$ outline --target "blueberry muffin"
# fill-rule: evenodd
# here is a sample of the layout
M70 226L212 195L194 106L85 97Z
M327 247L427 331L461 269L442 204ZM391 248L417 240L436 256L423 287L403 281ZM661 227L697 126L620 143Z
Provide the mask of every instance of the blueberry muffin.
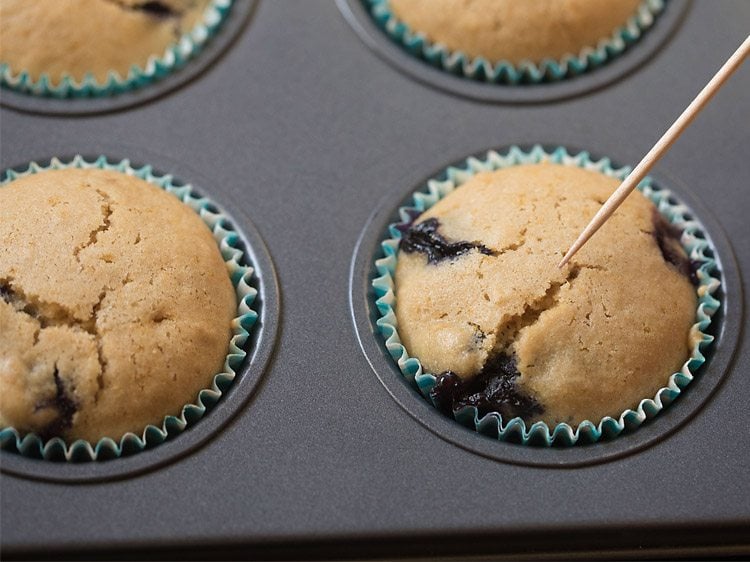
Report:
M68 441L80 438L94 442L106 436L118 440L125 432L141 433L148 424L160 425L166 415L178 415L223 368L231 335L231 322L237 311L236 297L224 262L210 231L194 211L169 193L135 177L112 171L70 169L32 174L0 188L0 334L0 426L10 426L22 433L34 432L44 439L58 435Z
M538 63L545 59L561 60L565 55L578 55L585 47L594 47L603 39L608 38L632 16L636 13L641 0L389 0L390 7L396 17L410 27L412 31L424 34L431 42L441 44L453 51L460 51L472 57L481 57L491 62L506 61L515 64L525 61Z
M43 75L47 75L54 86L67 74L80 83L88 72L101 84L106 83L110 71L125 79L133 65L144 68L151 56L162 57L169 46L199 23L210 0L0 0L0 62L7 63L15 73L26 71L35 82Z
M605 416L616 417L657 392L688 358L697 300L690 265L673 228L641 193L633 193L591 241L562 269L556 267L567 248L618 184L618 180L576 167L545 163L512 167L498 171L479 173L417 218L402 237L395 274L396 304L399 337L410 355L419 359L427 372L435 373L437 380L431 394L434 402L447 413L468 405L476 406L481 414L500 412L506 420L519 416L527 422L543 421L551 426L563 422L574 426L587 419L596 423Z

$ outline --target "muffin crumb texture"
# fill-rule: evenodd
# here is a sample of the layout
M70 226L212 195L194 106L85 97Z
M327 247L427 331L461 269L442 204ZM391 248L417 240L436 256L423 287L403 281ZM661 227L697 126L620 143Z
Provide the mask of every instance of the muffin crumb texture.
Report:
M562 422L575 425L587 419L596 423L605 416L616 417L645 398L652 398L689 356L690 332L696 314L696 292L690 278L692 268L678 240L679 232L662 218L651 202L638 192L631 195L594 238L562 270L556 266L568 246L619 183L616 179L575 167L547 163L516 166L498 171L479 173L420 216L402 237L395 278L399 337L411 356L419 358L426 371L437 374L432 399L445 413L472 404L482 414L499 411L506 420L518 416L528 422L543 421L551 425ZM434 249L415 247L411 241L425 230L425 224L440 248L448 246L465 249L438 261L430 258Z
M69 75L79 82L89 73L101 84L106 83L109 73L113 72L124 80L133 65L144 68L151 56L161 57L169 46L177 42L182 35L191 31L201 20L210 0L1 0L0 5L0 61L9 64L15 73L28 72L32 80L37 81L43 75L47 75L53 85L58 85L64 76Z
M472 57L482 57L491 62L507 61L516 64L526 61L538 63L545 59L561 60L565 55L578 55L585 47L596 47L600 40L610 38L614 31L625 24L637 11L641 0L389 0L391 8L397 18L407 24L412 31L424 34L431 42L443 45L453 51L460 51Z
M213 376L221 371L228 348L231 321L236 311L236 300L226 267L209 229L196 214L174 196L135 177L112 171L70 169L31 174L0 188L0 334L0 424L47 438L59 436L69 441L80 438L94 442L105 436L118 440L125 432L141 433L148 423L159 426L166 415L178 415L184 405L195 400L200 389L210 386Z

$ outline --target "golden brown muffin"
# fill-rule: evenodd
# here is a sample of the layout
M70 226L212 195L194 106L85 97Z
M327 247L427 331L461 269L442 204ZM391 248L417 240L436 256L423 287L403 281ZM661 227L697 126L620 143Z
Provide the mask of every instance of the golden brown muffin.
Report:
M547 58L559 60L566 55L578 55L583 48L596 46L601 39L609 38L618 27L623 26L636 12L641 0L389 0L392 10L397 18L405 23L415 32L422 32L431 42L443 44L450 50L463 52L472 57L482 57L492 62L507 61L516 64L522 61L538 62Z
M480 408L531 421L578 423L586 419L597 422L606 415L616 417L645 398L652 398L689 356L690 334L696 311L696 292L690 281L687 258L651 202L639 193L633 193L599 232L562 270L557 266L565 250L619 183L616 179L568 165L540 164L518 166L475 176L419 217L402 239L395 277L398 332L409 354L420 359L427 371L448 377L438 381L438 392L474 394ZM482 395L489 383L500 404L490 409Z
M57 85L66 73L79 82L90 72L100 84L105 84L110 71L124 79L133 65L144 68L150 56L161 57L169 46L177 41L181 35L190 31L200 20L209 0L163 0L157 1L133 0L0 0L0 62L7 63L15 73L26 70L35 82L43 74L49 76L53 85Z
M228 273L212 234L197 214L174 196L138 178L111 171L70 169L32 174L0 188L0 420L0 424L47 437L60 435L67 440L82 438L93 442L105 436L117 439L126 432L141 433L147 424L160 425L165 415L179 415L184 404L195 401L198 391L209 386L215 374L222 370L231 335L231 322L236 313L236 298Z

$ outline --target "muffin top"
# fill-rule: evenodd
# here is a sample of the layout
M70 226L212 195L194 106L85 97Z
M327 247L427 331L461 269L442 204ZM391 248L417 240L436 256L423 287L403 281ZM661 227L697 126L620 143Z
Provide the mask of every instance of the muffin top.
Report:
M177 42L181 35L190 31L199 21L210 0L162 0L156 1L133 0L0 0L0 61L8 64L14 72L27 71L33 80L37 80L45 73L56 86L67 73L79 82L90 72L100 84L105 83L111 70L124 79L133 65L144 68L150 56L162 56L169 45Z
M576 167L544 163L518 166L476 175L421 215L402 237L395 277L398 332L410 355L419 358L427 371L439 375L433 397L444 411L472 404L482 412L499 411L507 419L518 416L528 421L577 424L586 419L597 422L606 415L616 417L645 398L652 398L689 356L690 335L696 309L696 292L689 278L690 266L673 229L641 193L632 194L597 234L561 270L557 266L564 252L618 184L618 180Z
M613 32L635 14L641 0L388 0L396 17L408 25L412 31L423 33L431 42L443 44L452 51L461 51L472 57L482 57L492 62L507 61L516 64L522 61L538 62L548 58L559 60L566 55L578 55L583 48L596 46L600 40L611 36Z
M137 178L112 171L71 169L31 174L0 188L0 334L0 424L45 437L60 436L68 440L82 438L93 442L105 436L117 439L127 432L140 434L147 424L160 425L165 415L179 415L183 406L196 400L199 389L209 387L215 374L222 370L231 335L231 322L237 311L235 294L224 262L209 229L195 212L171 194Z

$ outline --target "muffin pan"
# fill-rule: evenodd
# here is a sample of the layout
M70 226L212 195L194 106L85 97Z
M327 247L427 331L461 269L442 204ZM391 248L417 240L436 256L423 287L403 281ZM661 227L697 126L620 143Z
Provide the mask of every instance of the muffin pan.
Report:
M750 6L742 0L692 3L674 0L640 44L607 67L553 87L571 88L565 95L539 98L545 86L513 89L513 100L464 94L398 70L374 54L349 25L333 1L314 2L259 2L250 19L228 19L237 36L225 53L182 87L150 97L152 85L136 105L98 107L107 100L76 100L68 109L62 100L28 99L29 104L54 102L54 110L17 106L18 93L0 93L1 169L75 154L129 158L193 184L230 214L257 270L260 315L240 378L205 418L171 441L132 456L101 463L51 463L0 452L3 555L7 557L153 555L206 558L256 555L264 558L551 554L572 551L579 557L676 555L688 546L701 556L750 553L750 437L745 424L750 352L743 301L750 263L746 216L750 202L746 128L750 67L739 71L657 167L653 176L689 205L716 247L722 274L720 332L698 377L672 406L638 430L605 443L570 449L531 448L491 440L440 416L404 382L373 327L372 261L384 229L406 197L437 171L472 154L513 145L565 146L611 157L618 164L635 164L746 35ZM632 65L614 81L601 78L620 63ZM658 47L641 56L637 51L662 34ZM403 63L422 65L394 46Z

